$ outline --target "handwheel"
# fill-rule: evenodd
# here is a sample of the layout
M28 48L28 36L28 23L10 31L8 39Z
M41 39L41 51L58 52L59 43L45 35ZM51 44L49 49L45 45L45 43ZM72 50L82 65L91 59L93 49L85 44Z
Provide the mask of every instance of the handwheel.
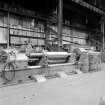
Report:
M4 66L3 74L3 78L8 82L12 81L14 79L15 75L15 68L13 64L13 63L10 62L8 63Z

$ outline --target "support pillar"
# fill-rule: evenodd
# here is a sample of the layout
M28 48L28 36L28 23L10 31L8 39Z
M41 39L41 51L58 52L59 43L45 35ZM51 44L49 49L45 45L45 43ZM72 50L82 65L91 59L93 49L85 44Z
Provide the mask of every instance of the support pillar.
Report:
M7 29L7 48L9 48L10 44L10 16L8 11L7 20L7 26L8 24Z
M102 20L101 23L101 27L102 39L102 50L105 50L105 34L104 36L105 32L105 28L104 30L105 26L105 20Z
M62 29L63 15L63 0L58 0L58 46L62 46ZM60 51L60 48L59 49Z
M44 26L45 38L45 48L47 48L49 44L48 40L49 42L49 36L50 34L47 28L47 22L45 22Z
M105 37L104 36L105 32L104 28L105 24L103 21L103 51L105 48Z

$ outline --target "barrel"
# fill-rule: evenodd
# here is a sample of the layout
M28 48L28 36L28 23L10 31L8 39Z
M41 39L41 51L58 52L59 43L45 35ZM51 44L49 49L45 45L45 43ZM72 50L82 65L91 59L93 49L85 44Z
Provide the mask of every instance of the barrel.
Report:
M88 53L84 52L82 52L79 60L79 66L81 71L84 72L84 73L89 71L89 58Z
M80 69L83 73L87 73L89 70L89 65L87 64L81 64Z
M101 55L101 60L104 64L105 60L105 52L102 52Z
M80 57L79 62L86 64L89 64L89 58L88 53L82 53Z
M100 70L101 68L100 64L101 66L101 53L97 52L92 52L94 53L89 53L89 70L92 71Z

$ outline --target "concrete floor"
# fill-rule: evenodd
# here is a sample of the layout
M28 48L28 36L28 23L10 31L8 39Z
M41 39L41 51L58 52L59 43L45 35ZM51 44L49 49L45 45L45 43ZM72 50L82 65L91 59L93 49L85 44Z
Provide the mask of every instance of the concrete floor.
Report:
M0 88L0 105L99 105L99 99L105 95L105 71L100 71L98 72L81 74L71 75L67 76L69 77L61 78L56 78L50 79L44 82L40 83L35 83L35 82L24 84L12 86L4 87Z

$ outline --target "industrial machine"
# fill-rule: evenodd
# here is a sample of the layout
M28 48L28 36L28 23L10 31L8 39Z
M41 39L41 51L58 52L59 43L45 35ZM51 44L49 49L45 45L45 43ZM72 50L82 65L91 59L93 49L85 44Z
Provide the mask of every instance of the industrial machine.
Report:
M0 70L2 73L3 80L4 78L6 81L10 81L13 80L14 76L15 78L15 71L24 70L24 69L26 70L30 68L31 67L36 68L34 67L39 66L43 68L48 66L52 64L56 64L67 63L69 62L69 59L71 54L66 52L52 52L44 51L44 50L41 52L31 52L27 54L25 53L19 52L18 50L14 49L2 49L0 52L1 52L0 57L1 58L0 61L0 68L1 68ZM11 74L12 72L12 76L8 78L7 78L6 74L10 72Z

